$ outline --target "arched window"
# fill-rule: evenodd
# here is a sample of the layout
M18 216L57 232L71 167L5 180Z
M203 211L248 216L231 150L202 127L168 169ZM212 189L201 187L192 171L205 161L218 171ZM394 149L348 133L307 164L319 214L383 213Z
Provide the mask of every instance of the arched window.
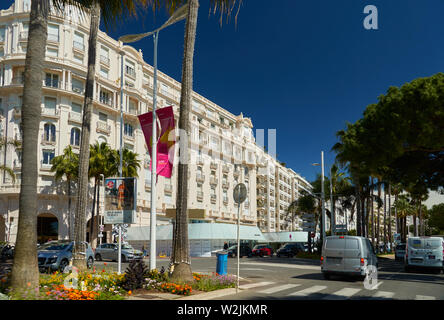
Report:
M80 134L81 132L79 128L72 128L71 133L70 144L74 146L80 146Z
M99 136L98 139L97 138L99 144L104 143L102 142L107 143L107 139L105 137L101 136Z
M50 142L55 142L56 140L56 129L55 125L50 123L46 123L44 126L44 140Z

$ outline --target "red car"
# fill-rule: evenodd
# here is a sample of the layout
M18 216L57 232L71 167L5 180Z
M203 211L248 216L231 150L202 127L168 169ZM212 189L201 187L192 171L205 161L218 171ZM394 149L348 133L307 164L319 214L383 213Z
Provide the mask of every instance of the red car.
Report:
M273 252L272 248L270 246L266 245L257 245L253 248L252 252L252 255L255 256L261 256L259 257L268 256L272 256Z

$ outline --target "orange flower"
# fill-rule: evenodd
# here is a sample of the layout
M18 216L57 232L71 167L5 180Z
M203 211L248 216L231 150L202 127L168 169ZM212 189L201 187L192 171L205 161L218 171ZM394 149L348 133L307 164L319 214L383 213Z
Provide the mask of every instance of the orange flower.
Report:
M131 295L132 293L131 289L129 292L128 290L128 295Z

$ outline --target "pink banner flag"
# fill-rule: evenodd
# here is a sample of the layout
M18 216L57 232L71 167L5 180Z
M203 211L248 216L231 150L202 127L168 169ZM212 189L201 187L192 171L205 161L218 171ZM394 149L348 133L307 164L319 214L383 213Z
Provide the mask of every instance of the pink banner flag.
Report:
M156 110L157 120L158 118L157 134L159 138L157 145L157 166L156 170L157 175L163 176L169 178L171 178L173 167L175 139L175 127L173 107L169 106L161 109ZM152 124L153 120L152 111L138 116L141 126L149 151L150 155L152 159ZM160 125L160 135L159 132L159 123ZM152 164L150 161L150 170Z

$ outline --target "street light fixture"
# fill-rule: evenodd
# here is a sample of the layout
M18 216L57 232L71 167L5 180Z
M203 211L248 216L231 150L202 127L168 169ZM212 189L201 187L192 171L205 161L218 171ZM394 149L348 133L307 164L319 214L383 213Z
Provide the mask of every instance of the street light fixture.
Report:
M323 241L325 241L325 228L326 230L325 221L325 202L324 183L324 153L325 152L321 151L321 167L322 171L321 180L321 192L322 212L322 226L323 224L322 231ZM314 163L311 165L315 166L319 166L319 163Z
M156 206L157 152L157 118L156 114L157 100L157 53L159 32L163 29L186 18L188 11L188 3L175 11L167 21L160 27L152 31L146 33L125 35L120 37L119 40L123 43L130 43L135 42L152 35L154 42L154 62L153 97L153 109L152 136L151 140L152 144L151 192L150 233L150 270L156 269ZM122 111L123 85L123 49L121 52L121 104L121 124L120 151L122 154L122 129L123 115ZM120 175L122 175L122 161L120 164Z

